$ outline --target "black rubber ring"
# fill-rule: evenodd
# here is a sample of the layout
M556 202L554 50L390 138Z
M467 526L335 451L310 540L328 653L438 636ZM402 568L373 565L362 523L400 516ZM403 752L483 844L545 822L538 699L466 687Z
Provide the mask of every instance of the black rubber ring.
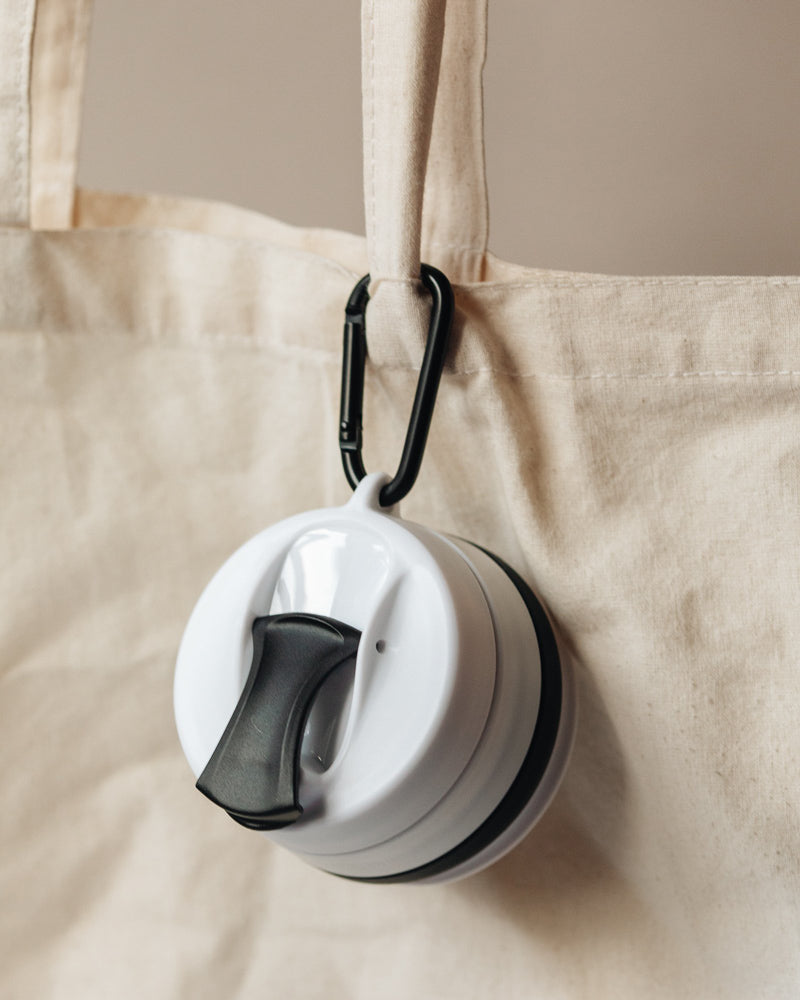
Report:
M444 854L416 868L391 875L370 877L340 876L349 880L372 883L403 883L423 880L446 872L470 860L490 845L516 820L538 787L553 753L562 713L562 675L556 640L544 609L526 582L502 559L474 543L469 542L489 557L506 573L520 594L530 615L538 641L541 664L541 690L538 714L531 741L517 775L503 798L486 820L468 837Z

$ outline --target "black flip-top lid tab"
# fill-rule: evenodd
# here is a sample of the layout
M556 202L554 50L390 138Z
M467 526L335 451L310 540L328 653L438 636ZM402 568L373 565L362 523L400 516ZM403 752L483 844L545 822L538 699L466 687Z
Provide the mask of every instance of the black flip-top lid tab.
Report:
M356 656L361 633L352 627L323 616L295 613L257 618L253 625L253 660L244 689L218 745L197 782L197 788L241 824L254 829L275 830L295 822L303 812L298 800L299 758L305 722L317 690L330 673Z

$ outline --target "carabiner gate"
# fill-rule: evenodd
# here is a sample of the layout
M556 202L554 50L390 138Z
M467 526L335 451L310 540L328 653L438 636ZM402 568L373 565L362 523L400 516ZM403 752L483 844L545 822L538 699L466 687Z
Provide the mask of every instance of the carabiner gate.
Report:
M396 476L380 490L380 504L387 507L399 502L411 489L419 472L448 345L454 310L454 297L449 281L442 272L424 263L421 267L421 280L431 294L432 304L427 340L403 450ZM370 275L366 275L357 283L346 305L340 413L339 444L346 478L354 489L367 474L362 460L362 409L367 348L366 335L366 312Z

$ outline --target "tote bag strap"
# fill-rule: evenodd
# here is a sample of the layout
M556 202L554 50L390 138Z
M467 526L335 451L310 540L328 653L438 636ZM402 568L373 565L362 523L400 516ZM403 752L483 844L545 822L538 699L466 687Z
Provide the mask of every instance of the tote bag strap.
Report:
M39 228L68 228L72 221L82 92L91 3L85 0L0 0L0 225Z
M392 0L364 0L362 7L362 73L364 136L364 187L369 267L375 285L384 282L407 283L418 278L422 247L428 261L442 268L454 282L480 281L488 231L483 141L481 72L486 52L486 0Z
M476 282L482 279L488 236L488 200L485 171L482 74L486 55L488 0L450 0L446 9L445 32L424 189L422 220L422 248L426 258L447 273L454 282Z

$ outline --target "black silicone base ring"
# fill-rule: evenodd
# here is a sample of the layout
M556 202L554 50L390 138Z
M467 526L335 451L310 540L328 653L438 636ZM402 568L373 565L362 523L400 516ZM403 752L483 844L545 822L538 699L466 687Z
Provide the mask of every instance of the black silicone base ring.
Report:
M538 714L531 741L517 775L503 798L493 811L473 833L443 855L416 868L389 875L368 877L340 876L349 880L372 883L405 883L425 880L440 875L469 861L490 846L518 817L538 787L553 753L562 713L562 673L556 640L544 609L528 585L512 568L497 556L474 543L469 543L489 557L505 572L523 599L535 629L541 661L541 690Z

